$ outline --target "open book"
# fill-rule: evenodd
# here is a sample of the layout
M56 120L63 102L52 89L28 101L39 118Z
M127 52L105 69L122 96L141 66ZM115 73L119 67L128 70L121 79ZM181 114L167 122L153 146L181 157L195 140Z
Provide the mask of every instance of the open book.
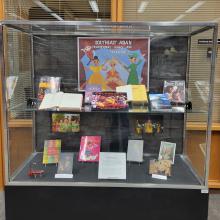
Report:
M53 93L45 94L45 95L40 105L39 110L56 109L62 111L81 111L82 108L83 96L82 94L68 93L59 92L57 93Z

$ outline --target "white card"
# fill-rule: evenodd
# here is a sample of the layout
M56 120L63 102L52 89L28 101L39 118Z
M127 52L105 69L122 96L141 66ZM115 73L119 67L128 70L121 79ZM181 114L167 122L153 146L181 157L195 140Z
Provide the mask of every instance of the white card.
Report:
M142 140L128 140L128 144L127 157L127 161L139 162L143 162L143 151L144 141Z
M152 174L152 178L164 180L167 180L167 176L155 174Z
M64 178L69 179L73 178L73 174L55 174L55 178Z
M174 164L175 157L176 143L173 143L161 141L160 149L159 153L158 160L168 160L172 161L172 164Z
M119 153L105 152L101 152L100 155L99 165L98 174L98 179L126 179L126 153Z

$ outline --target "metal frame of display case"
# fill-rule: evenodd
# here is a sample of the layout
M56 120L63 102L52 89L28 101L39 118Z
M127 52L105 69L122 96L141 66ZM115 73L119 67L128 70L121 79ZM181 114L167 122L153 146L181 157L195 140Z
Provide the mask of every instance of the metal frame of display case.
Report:
M208 30L213 29L212 48L213 48L211 61L210 87L208 108L210 113L208 116L206 140L207 148L206 146L205 177L204 184L198 185L164 184L154 184L148 183L140 184L136 183L96 182L39 182L31 181L33 182L23 182L9 181L8 171L9 171L8 147L7 124L7 119L6 98L4 95L4 126L3 130L4 134L5 169L5 175L6 185L11 186L70 186L103 187L122 187L145 188L163 188L186 189L195 189L208 190L208 177L210 150L211 135L212 113L211 115L212 110L214 78L215 67L217 46L217 40L218 28L217 23L207 22L194 22L190 23L182 22L92 22L70 21L55 22L53 21L25 21L27 20L13 21L1 21L1 27L5 26L25 33L31 36L32 48L32 57L33 55L33 35L79 35L92 36L96 35L101 36L121 36L125 35L130 37L135 36L155 37L160 36L186 36L190 37ZM0 55L2 65L1 70L4 74L4 56L3 51ZM5 91L5 86L3 82L3 91ZM34 72L32 62L32 73ZM187 60L187 65L189 65L189 60ZM187 76L189 69L187 66ZM193 29L198 26L198 29ZM34 126L32 130L35 130Z

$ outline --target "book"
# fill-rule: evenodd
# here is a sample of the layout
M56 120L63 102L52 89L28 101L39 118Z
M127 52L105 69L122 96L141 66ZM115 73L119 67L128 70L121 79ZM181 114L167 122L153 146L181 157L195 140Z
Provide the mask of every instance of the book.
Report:
M181 80L177 81L164 81L164 84L163 93L168 95L168 99L169 99L171 103L185 103L185 81Z
M81 94L72 93L68 93L58 92L59 93L55 93L45 94L45 95L39 107L39 110L55 109L61 111L81 111L82 107L83 95Z
M171 163L173 163L169 160L159 160L153 159L149 161L149 174L152 174L152 177L160 179L167 179L165 178L159 177L162 176L171 176Z
M167 142L161 141L159 154L158 159L159 160L169 160L173 163L171 164L174 164L175 157L176 143Z
M126 178L126 153L121 153L105 152L101 152L100 154L100 158L98 170L98 179L120 179L125 180Z
M72 153L61 153L60 155L60 159L58 165L57 173L55 174L55 178L73 178L72 169L73 171L73 158L74 154Z
M59 161L60 154L61 148L61 140L57 140L59 139L55 140L45 140L44 143L43 161L43 164L49 164L58 163Z
M42 76L40 79L38 91L38 98L41 102L42 101L45 95L46 94L51 93L55 93L60 91L60 87L61 77L56 77Z
M92 97L93 92L101 92L102 90L102 89L101 85L91 84L87 84L85 90L85 103L91 103Z
M128 140L128 144L127 157L127 161L138 162L140 163L143 162L143 151L144 141L142 140Z
M69 132L79 132L80 130L80 114L74 114L56 113L52 113L52 131L53 133L58 132L64 132L62 133Z
M94 92L92 96L92 102L91 100L92 109L94 110L101 109L105 110L112 109L123 109L128 108L127 99L127 94L125 93L107 92Z
M116 92L125 92L127 95L127 101L136 102L146 102L146 103L148 102L146 86L144 85L124 85L126 86L122 86L116 87Z
M98 162L99 160L100 151L101 145L101 136L82 136L81 138L80 145L80 149L78 159L79 162Z
M151 105L151 110L154 111L171 110L172 110L172 107L167 95L168 94L149 94L149 97Z

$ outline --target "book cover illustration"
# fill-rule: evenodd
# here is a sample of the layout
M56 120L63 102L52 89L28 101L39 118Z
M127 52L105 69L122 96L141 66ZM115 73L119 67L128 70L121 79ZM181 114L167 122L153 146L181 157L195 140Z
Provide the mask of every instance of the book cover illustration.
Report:
M174 164L175 157L176 143L173 143L161 141L160 149L159 154L158 160L169 160L173 163L171 164Z
M72 153L61 153L60 155L60 159L58 165L57 174L72 174L73 166L73 158L74 154Z
M51 93L55 93L60 91L60 85L61 77L56 77L42 76L40 79L38 91L38 98L41 102L42 101L45 95L46 94Z
M101 144L101 136L82 136L81 139L80 145L80 149L79 154L78 161L83 162L98 162L99 160Z
M151 110L170 110L172 109L171 104L168 98L168 95L166 94L149 94L149 96L151 104Z
M103 91L115 91L116 87L119 86L132 84L133 85L143 84L148 85L149 62L150 40L149 38L128 38L120 38L86 37L78 37L78 50L79 90L85 90L87 84L96 84L101 85Z
M96 110L97 109L109 110L114 109L123 109L128 108L127 99L127 94L125 93L107 92L94 92L92 96L92 102L91 100L92 109Z
M58 132L64 132L62 133L71 132L79 132L80 130L80 114L74 114L56 113L52 113L52 131L53 133Z
M44 143L43 161L43 164L49 164L58 163L59 161L60 154L61 150L61 140L57 140L59 139L55 140L45 140Z
M89 85L86 85L85 92L85 103L91 103L92 97L93 92L101 92L102 90L101 86L99 85L94 85L96 84L91 85L87 84Z
M185 103L185 81L164 81L164 85L163 92L164 93L168 95L168 99L169 99L171 103Z
M171 176L171 163L173 163L169 160L158 160L152 159L151 161L150 159L149 166L149 174L154 174L166 176Z

